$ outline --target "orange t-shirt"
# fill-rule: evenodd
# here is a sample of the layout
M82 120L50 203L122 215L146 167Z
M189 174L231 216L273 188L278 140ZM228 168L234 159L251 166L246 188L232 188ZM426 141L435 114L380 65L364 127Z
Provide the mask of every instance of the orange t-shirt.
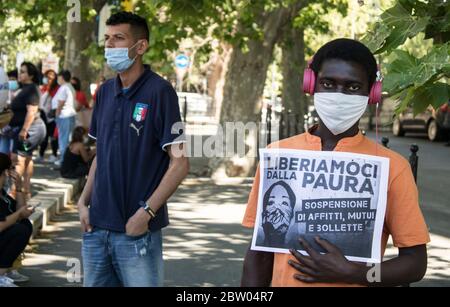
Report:
M382 245L381 250L384 255L389 235L392 236L394 245L400 248L421 245L430 242L429 233L418 203L418 192L410 166L407 160L400 155L375 143L360 133L353 137L345 138L340 140L334 150L342 152L348 152L379 156L389 158L390 162L387 203L382 239ZM274 253L272 287L287 286L352 286L348 284L304 283L293 278L294 274L300 273L288 264L288 259L296 260L291 254ZM322 151L321 139L307 132L269 145L270 148L280 148L318 151ZM258 167L242 224L246 227L253 228L255 224L260 179Z

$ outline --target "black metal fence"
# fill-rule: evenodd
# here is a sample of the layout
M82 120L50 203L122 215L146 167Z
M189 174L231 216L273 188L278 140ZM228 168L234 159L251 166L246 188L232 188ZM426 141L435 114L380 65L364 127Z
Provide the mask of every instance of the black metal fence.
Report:
M266 124L266 131L265 136L268 144L272 143L272 142L290 137L305 132L305 122L307 119L303 116L290 111L276 111L269 105L265 111L265 118L261 118L262 122ZM264 117L264 113L263 112L261 117ZM276 136L276 139L273 137Z
M197 123L209 122L213 122L216 117L216 105L211 97L197 93L182 93L178 93L179 101L179 106L181 115L183 122L187 123L187 122L196 124Z
M417 182L418 162L419 157L418 157L417 153L419 150L419 148L417 144L412 144L410 147L409 163L415 180L415 182ZM384 147L389 148L389 138L387 137L382 137L381 141Z

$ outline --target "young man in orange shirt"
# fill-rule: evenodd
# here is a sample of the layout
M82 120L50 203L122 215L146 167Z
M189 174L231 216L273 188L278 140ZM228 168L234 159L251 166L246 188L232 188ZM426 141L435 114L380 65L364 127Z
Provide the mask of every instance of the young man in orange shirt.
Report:
M427 265L426 245L429 241L429 236L425 222L418 203L418 191L408 162L398 154L381 146L362 135L358 128L360 119L366 108L372 87L376 81L377 73L377 66L375 58L367 47L357 41L346 39L337 39L326 44L318 50L310 66L316 81L312 88L314 94L314 103L320 119L319 124L305 133L269 145L270 148L283 148L318 151L333 151L348 152L386 157L390 159L386 212L382 237L382 252L384 252L390 234L394 244L398 249L398 256L393 259L382 262L380 266L380 280L374 283L370 282L367 277L372 267L365 264L348 261L338 247L323 239L316 237L315 242L327 252L321 253L313 248L305 239L298 238L309 256L305 256L294 250L289 254L273 253L248 250L244 262L241 286L352 286L358 285L394 286L418 281L424 277ZM257 209L259 185L260 181L258 168L250 195L243 223L247 227L254 227Z

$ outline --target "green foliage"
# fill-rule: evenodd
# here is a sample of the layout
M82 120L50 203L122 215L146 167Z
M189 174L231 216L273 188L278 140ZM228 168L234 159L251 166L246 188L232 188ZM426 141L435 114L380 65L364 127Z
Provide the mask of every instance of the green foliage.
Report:
M90 44L88 48L80 52L84 55L88 56L90 60L90 66L92 66L92 70L95 71L99 71L103 68L104 62L104 48L103 46L99 46L96 42L94 44L94 42Z
M305 28L307 27L313 29L318 34L323 34L329 31L330 20L327 20L325 17L332 11L336 11L344 17L347 13L348 5L347 1L343 0L337 0L335 1L309 1L299 12L296 18L294 19L293 26L299 28Z
M296 27L307 27L315 33L325 33L329 27L330 21L321 17L332 11L337 11L344 15L346 11L348 0L316 1L308 0L134 0L134 12L146 18L151 28L150 49L143 59L160 72L168 76L173 73L173 56L183 48L183 42L191 40L195 42L182 52L195 53L195 61L194 65L198 68L209 61L211 52L216 50L210 44L213 40L231 45L235 48L241 48L244 52L248 50L250 41L264 38L263 20L272 12L280 8L298 6L298 12L293 11L294 20L291 26ZM64 40L66 21L66 15L69 8L65 1L43 0L25 0L23 1L1 1L0 6L0 23L2 16L16 14L23 17L25 24L19 29L15 29L16 33L28 33L27 39L31 41L38 40L48 36L49 30L44 25L51 25L51 32L59 36L51 35L56 43ZM112 6L113 12L121 10L120 0L82 0L82 20L92 19L97 12L92 8L98 9L98 4L106 2ZM102 48L95 41L85 50L80 50L83 54L88 55L94 68L100 68L104 62ZM64 54L64 44L56 45L59 49L59 56Z
M315 33L325 33L329 27L331 20L326 20L322 17L333 10L345 15L348 6L346 0L319 1L305 0L200 0L193 1L189 0L152 0L152 1L136 1L135 12L145 16L152 28L151 33L150 50L144 58L160 71L164 73L170 73L173 69L173 53L178 51L182 42L187 39L198 38L216 40L230 44L235 48L240 48L244 52L249 51L249 41L263 39L264 33L261 22L268 14L282 7L287 7L300 4L297 12L293 12L294 17L292 24L286 24L293 27L307 27ZM195 66L200 66L208 61L211 48L205 48L201 46L197 51Z
M53 41L49 35L43 35L36 39L32 40L33 35L31 31L18 31L18 29L22 28L25 22L22 18L10 14L4 21L4 26L0 27L0 54L7 57L6 69L11 70L16 68L16 55L18 52L22 52L26 54L25 60L37 63L45 57L51 52L54 45ZM44 33L49 32L50 28L50 24L44 24L41 30Z
M429 105L437 108L450 99L450 87L449 83L450 69L450 2L441 0L427 2L407 0L397 0L395 5L384 12L381 16L380 21L375 24L364 40L372 51L387 57L388 63L385 68L386 74L384 81L384 90L391 96L400 100L396 110L397 114L403 112L408 106L412 106L415 114L425 111ZM433 39L433 43L422 57L416 57L410 52L401 49L405 46L405 42L409 39L417 37L420 33L424 33L424 39Z
M45 50L46 53L52 51L62 59L64 56L64 52L66 32L67 14L72 5L67 5L67 0L24 0L22 1L0 1L0 24L1 28L0 33L2 36L0 40L9 42L7 48L2 41L1 49L11 57L19 51L25 51L30 54L33 54L31 60L37 63L45 54L39 53L35 48L44 44L54 46L53 50ZM101 0L82 0L80 8L82 20L92 20L96 15L96 11L92 9L94 4L105 2ZM7 21L12 17L16 16L22 21L19 26L12 25ZM94 56L95 58L94 47L84 50L79 51ZM37 48L39 49L48 49L48 48Z
M67 9L64 1L64 6L61 6L61 1L45 0L26 0L22 1L0 1L0 24L3 25L7 17L11 15L19 16L25 21L21 27L15 29L15 34L19 34L25 32L29 33L29 40L36 41L43 38L48 34L45 30L48 23L53 27L61 28L65 28L65 21Z
M367 42L370 49L377 53L383 53L381 52L392 50L403 44L407 38L411 38L417 35L419 32L424 31L432 16L424 16L420 17L411 15L409 11L404 7L400 1L395 6L385 11L381 16L382 22L376 23L374 28L371 32L376 34L376 39Z

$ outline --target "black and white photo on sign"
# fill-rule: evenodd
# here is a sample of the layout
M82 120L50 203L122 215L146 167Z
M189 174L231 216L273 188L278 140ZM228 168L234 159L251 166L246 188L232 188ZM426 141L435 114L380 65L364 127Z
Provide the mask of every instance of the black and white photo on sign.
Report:
M338 152L322 152L285 149L261 149L260 180L257 215L251 249L263 251L289 253L289 249L294 248L303 252L298 240L300 236L307 240L315 249L324 252L320 246L315 243L314 237L318 236L329 241L338 247L350 261L381 262L381 240L387 197L387 186L389 170L389 162L387 158L359 154Z

